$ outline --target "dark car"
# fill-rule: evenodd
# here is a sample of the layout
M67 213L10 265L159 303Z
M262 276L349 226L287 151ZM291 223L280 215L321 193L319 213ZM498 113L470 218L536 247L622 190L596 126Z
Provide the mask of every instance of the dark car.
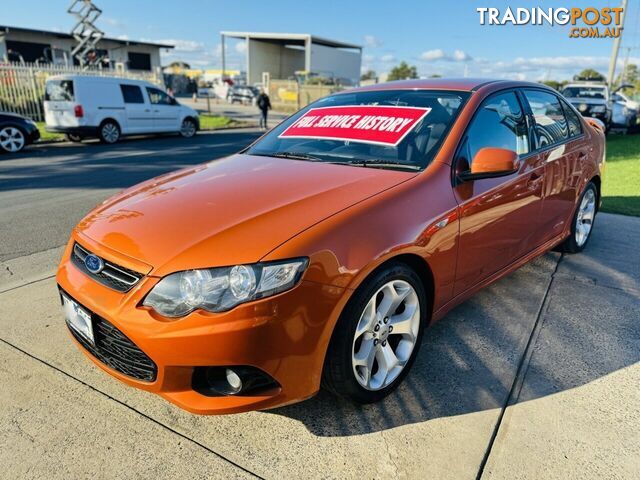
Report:
M245 104L253 104L259 93L258 89L256 87L248 86L233 86L229 88L227 95L227 101L231 103L239 102Z
M0 151L4 152L15 153L21 151L25 146L33 143L40 138L40 133L36 125L32 120L16 114L0 112Z
M600 84L590 84L570 84L565 86L561 92L580 113L586 117L593 117L602 121L609 130L612 120L613 108L609 89L606 85Z

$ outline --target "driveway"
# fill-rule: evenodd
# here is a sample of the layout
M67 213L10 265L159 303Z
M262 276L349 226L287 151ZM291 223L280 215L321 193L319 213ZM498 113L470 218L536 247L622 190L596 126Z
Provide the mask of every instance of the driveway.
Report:
M414 369L397 392L380 403L360 408L323 392L304 403L268 411L216 417L193 416L153 395L124 386L94 367L70 340L64 325L53 275L70 228L93 205L122 188L153 175L227 154L252 140L258 133L245 130L200 135L192 142L169 138L132 140L112 148L95 145L38 147L17 157L0 157L0 443L0 462L7 478L247 478L542 478L637 478L640 474L640 251L640 219L599 214L591 243L583 254L566 256L550 252L479 293L428 330Z

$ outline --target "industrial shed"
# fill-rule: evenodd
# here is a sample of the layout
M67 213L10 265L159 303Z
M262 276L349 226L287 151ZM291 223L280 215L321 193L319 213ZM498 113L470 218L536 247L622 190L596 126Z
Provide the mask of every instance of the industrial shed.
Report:
M261 83L263 72L268 72L271 78L278 79L285 79L293 77L302 72L310 76L317 75L334 79L346 85L353 85L359 82L361 65L362 47L358 45L323 38L308 34L237 32L221 31L222 57L223 71L226 67L226 53L225 40L229 38L243 40L247 43L245 48L247 80L249 84Z

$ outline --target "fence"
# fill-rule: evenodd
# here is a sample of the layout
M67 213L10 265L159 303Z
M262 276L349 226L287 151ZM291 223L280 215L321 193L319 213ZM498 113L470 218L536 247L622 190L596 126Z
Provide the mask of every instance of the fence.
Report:
M342 87L334 85L314 85L300 84L293 80L274 80L272 78L269 82L269 95L273 108L276 110L287 112L293 112L325 96L343 89Z
M113 76L144 80L159 84L163 83L161 73L102 69L85 70L79 67L60 65L17 64L0 64L0 111L16 113L31 118L36 121L44 121L44 112L43 105L45 82L49 76L67 74L82 75Z

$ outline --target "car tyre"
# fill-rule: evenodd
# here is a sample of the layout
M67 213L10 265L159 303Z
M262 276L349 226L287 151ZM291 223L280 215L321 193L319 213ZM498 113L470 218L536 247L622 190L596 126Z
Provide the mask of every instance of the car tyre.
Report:
M589 182L580 197L571 225L571 234L561 245L561 251L568 253L579 253L585 248L590 238L594 223L597 211L598 193L597 188L593 182Z
M197 130L197 126L195 121L191 118L185 118L182 122L179 134L184 138L192 138L196 134Z
M106 120L100 125L99 132L99 137L101 142L105 144L114 144L118 142L120 138L121 133L119 125L114 121L110 120Z
M17 153L23 150L27 143L25 134L19 127L8 125L0 128L0 150L9 153Z
M335 327L326 356L323 374L323 386L334 394L364 404L378 401L393 392L408 373L418 353L427 319L428 302L424 286L416 272L404 263L393 262L376 272L360 286L349 301Z

